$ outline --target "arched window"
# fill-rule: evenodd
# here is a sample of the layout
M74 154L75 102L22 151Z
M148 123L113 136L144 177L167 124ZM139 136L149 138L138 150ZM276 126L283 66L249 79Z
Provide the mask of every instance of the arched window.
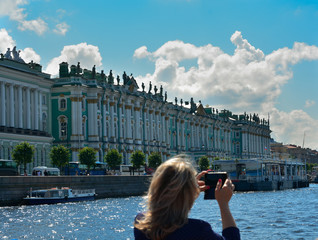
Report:
M9 160L13 159L11 157L11 147L8 147L8 160Z
M109 130L109 124L110 123L106 122L106 136L109 137L110 137Z
M61 100L60 98L59 107L60 112L61 111L66 110L67 106L66 100L67 99L63 98Z
M59 116L58 120L59 122L59 138L64 140L65 139L67 138L67 118L64 116Z

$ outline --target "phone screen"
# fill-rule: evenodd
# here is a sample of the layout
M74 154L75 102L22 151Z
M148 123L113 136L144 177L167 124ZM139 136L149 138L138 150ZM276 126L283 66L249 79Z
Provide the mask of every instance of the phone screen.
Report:
M206 190L205 191L204 198L205 200L210 199L215 199L215 190L217 183L219 179L222 179L222 187L227 177L227 173L225 172L207 172L209 173L205 174L205 185L211 186L210 187L210 189Z

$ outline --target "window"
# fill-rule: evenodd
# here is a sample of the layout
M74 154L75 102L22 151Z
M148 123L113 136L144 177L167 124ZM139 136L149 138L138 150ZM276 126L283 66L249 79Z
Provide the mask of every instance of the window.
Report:
M46 95L44 93L42 96L42 104L45 105L46 105Z
M59 138L64 139L62 140L66 139L67 135L67 118L64 116L59 116L58 120L59 122Z
M109 110L109 104L110 103L106 102L106 112L110 111Z
M46 113L43 113L42 116L42 131L47 131L46 127L47 125L47 117Z
M66 104L66 99L64 98L62 99L60 99L59 110L62 111L60 110L65 110L67 105Z
M67 135L67 123L65 122L63 122L60 124L61 128L61 132L60 136L62 137L66 137Z

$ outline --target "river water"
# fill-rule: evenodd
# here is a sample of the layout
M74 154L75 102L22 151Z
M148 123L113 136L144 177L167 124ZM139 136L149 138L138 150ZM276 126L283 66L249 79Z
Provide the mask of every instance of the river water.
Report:
M72 203L52 205L30 206L0 207L0 239L108 239L133 239L133 221L136 213L143 211L143 197L130 197L128 198L114 198L104 199L88 202ZM234 217L241 232L242 239L318 239L318 185L312 184L307 188L281 191L263 192L236 193L232 198L230 206ZM209 222L215 231L221 233L221 220L216 201L210 200L203 200L203 194L201 194L195 203L191 211L190 217L203 219Z

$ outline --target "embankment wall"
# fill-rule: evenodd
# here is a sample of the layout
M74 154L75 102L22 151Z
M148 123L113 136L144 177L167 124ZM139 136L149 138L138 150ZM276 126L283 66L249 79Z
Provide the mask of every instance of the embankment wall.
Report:
M69 187L73 189L90 189L94 188L97 194L97 198L118 197L133 196L137 196L145 194L149 186L151 180L151 176L45 176L41 177L37 176L7 176L3 177L0 177L0 206L9 206L21 204L24 197L26 197L31 188L34 190L39 189L43 189L57 187Z

